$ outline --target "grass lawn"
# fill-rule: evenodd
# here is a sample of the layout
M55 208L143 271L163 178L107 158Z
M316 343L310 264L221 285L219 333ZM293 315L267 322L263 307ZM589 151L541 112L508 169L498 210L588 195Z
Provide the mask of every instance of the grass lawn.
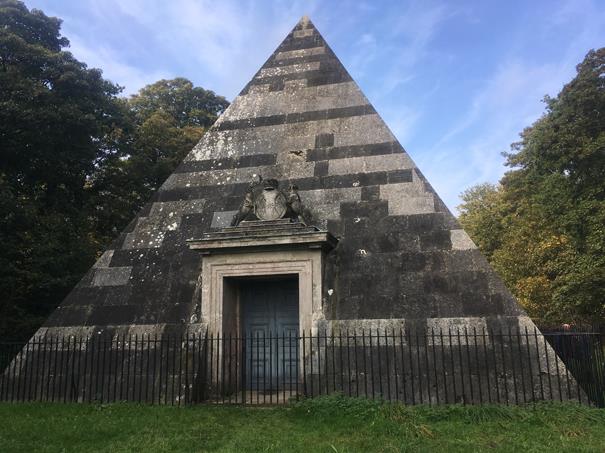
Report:
M182 408L125 404L102 405L68 404L0 404L0 452L98 452L164 451L187 452L217 451L222 452L271 451L280 452L356 452L433 451L586 451L605 452L605 410L566 404L543 404L528 408L491 406L477 407L408 407L340 397L327 397L288 406L267 408L200 406Z

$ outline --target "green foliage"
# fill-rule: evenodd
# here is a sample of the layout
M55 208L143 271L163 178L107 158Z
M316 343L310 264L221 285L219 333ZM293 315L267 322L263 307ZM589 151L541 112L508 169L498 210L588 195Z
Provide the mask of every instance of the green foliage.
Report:
M36 10L29 11L23 3L15 0L0 0L0 269L0 337L28 338L78 281L106 246L126 225L200 138L204 131L228 105L224 98L198 87L185 79L163 80L146 87L130 99L118 98L121 88L103 78L100 70L88 68L63 49L70 44L60 33L61 21Z
M86 195L84 187L87 179L95 170L95 162L100 155L114 152L108 136L122 121L120 106L114 100L121 89L102 78L99 70L89 69L62 48L68 45L67 39L60 36L60 20L48 17L36 10L29 12L22 3L10 0L0 0L0 166L0 267L2 271L0 282L0 332L17 335L30 332L48 313L75 283L90 264L96 251L89 237L89 221L85 211Z
M228 105L227 101L221 96L217 96L211 91L198 87L194 87L190 81L184 78L178 78L171 80L161 80L145 87L136 95L132 96L129 100L130 108L137 118L137 123L141 124L159 111L164 112L171 118L175 126L180 128L191 127L207 128L213 124L217 117Z
M484 185L471 188L463 194L460 221L527 310L530 315L548 322L603 322L605 318L605 48L590 52L577 67L577 75L556 98L545 97L546 113L521 134L521 141L512 145L512 152L507 155L507 165L513 168L502 179L498 187Z
M466 231L472 238L488 259L490 259L494 252L500 248L502 244L502 235L504 228L502 220L504 207L500 198L499 188L489 183L485 183L470 188L464 192L461 196L463 203L460 207L461 215Z
M106 243L127 225L142 206L161 185L199 140L205 131L229 104L224 98L194 85L184 77L171 80L161 80L142 89L135 95L124 101L131 123L131 132L116 139L121 145L121 152L108 159L91 180L91 189L95 195L91 199L97 235L100 243Z
M531 407L493 406L470 406L412 407L344 397L324 397L288 406L264 408L252 407L207 406L179 407L123 404L97 406L80 404L0 404L0 447L4 451L72 451L85 452L92 451L123 452L132 451L301 452L480 451L491 450L504 452L529 451L601 451L605 440L605 410L569 404L541 404Z

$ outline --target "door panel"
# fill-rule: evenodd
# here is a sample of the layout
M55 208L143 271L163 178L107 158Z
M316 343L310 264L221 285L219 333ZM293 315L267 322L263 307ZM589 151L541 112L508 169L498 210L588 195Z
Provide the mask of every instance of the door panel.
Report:
M281 281L257 281L243 282L240 287L240 299L242 308L244 333L248 338L246 347L247 387L254 390L265 391L293 387L297 369L297 341L299 320L298 307L298 282L294 280L283 280Z

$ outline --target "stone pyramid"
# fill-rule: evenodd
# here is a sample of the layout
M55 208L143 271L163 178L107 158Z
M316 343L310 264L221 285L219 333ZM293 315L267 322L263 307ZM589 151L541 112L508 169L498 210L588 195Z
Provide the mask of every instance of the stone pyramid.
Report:
M55 311L38 334L157 333L201 330L205 328L200 272L203 257L186 242L229 225L252 180L261 176L298 186L300 197L312 216L313 224L340 239L337 247L326 256L321 291L321 311L313 315L316 326L403 326L418 329L467 326L485 329L533 325L356 84L310 20L302 18L228 108L142 210Z

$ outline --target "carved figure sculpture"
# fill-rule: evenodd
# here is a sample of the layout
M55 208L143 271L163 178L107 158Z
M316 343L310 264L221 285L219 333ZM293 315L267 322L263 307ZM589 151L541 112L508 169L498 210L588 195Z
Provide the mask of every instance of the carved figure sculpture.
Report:
M259 181L252 181L249 186L244 197L244 199L238 211L233 218L230 225L234 226L238 225L241 221L245 220L252 214L254 209L254 190L256 186L262 183L262 176L259 175Z
M296 220L297 220L306 225L309 216L301 200L300 196L298 192L298 186L291 184L289 188L287 199L287 203L288 209L287 216Z
M277 220L285 217L294 219L306 224L305 217L306 219L305 210L298 192L298 187L291 184L287 192L279 189L279 182L275 179L269 179L263 180L262 176L258 176L258 180L251 182L247 190L242 203L238 211L232 219L231 226L236 226L243 221L256 219L261 220Z

